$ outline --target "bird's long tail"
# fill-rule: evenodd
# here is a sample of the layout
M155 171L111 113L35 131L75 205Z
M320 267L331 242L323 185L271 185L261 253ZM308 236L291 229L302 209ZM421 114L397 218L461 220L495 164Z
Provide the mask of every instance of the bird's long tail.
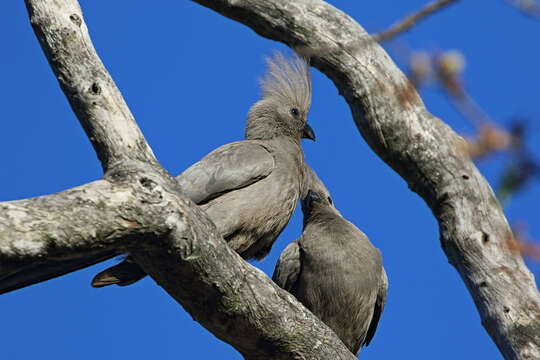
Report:
M105 270L97 274L92 281L92 286L97 288L112 285L125 286L130 285L142 279L147 275L138 264L134 263L130 257L127 257L124 261Z

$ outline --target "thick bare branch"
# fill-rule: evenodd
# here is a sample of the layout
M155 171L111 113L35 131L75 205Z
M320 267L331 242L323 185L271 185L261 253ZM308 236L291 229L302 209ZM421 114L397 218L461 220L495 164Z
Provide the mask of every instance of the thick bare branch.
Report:
M145 182L151 181L145 177L140 178L141 183L112 183L108 178L56 194L17 201L0 203L0 294L37 283L96 263L126 252L132 244L134 238L145 239L163 236L167 231L162 219L162 200L154 198L153 192L145 191ZM153 173L154 167L144 163L130 163L130 172ZM162 223L162 229L154 225Z
M449 5L456 2L458 0L437 0L427 4L423 8L418 11L414 13L409 15L403 19L394 24L388 29L380 33L373 35L374 40L380 42L388 40L408 30L414 26L419 21Z
M25 0L30 17L30 22L46 56L72 108L86 132L100 160L105 171L113 164L124 159L130 159L155 162L155 158L150 148L145 140L121 94L96 53L85 25L80 7L76 1Z
M128 210L120 212L121 206L135 198L130 187L116 188L108 181L101 180L56 194L16 201L0 203L0 272L15 270L19 267L46 259L69 259L72 254L91 252L101 249L108 243L118 247L116 240L126 236L135 230L140 231L136 214L128 214Z
M540 298L533 277L520 257L509 251L507 244L512 235L503 213L490 187L463 150L463 140L446 125L427 111L420 99L405 77L379 45L375 43L357 23L340 11L319 0L276 0L269 2L253 0L194 0L246 25L262 36L302 49L313 56L312 63L333 81L350 106L355 121L362 135L375 152L407 181L411 189L419 194L431 208L439 223L441 244L450 262L459 272L475 302L484 325L506 359L540 359Z

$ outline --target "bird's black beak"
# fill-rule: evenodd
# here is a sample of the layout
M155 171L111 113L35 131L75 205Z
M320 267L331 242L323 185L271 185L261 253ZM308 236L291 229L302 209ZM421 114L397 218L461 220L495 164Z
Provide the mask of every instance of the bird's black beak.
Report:
M302 139L303 138L309 139L315 142L316 138L314 131L309 124L306 123L303 129L302 135Z
M302 201L302 207L306 209L307 209L311 208L312 204L317 201L321 201L322 199L316 192L312 190L308 190L307 194Z

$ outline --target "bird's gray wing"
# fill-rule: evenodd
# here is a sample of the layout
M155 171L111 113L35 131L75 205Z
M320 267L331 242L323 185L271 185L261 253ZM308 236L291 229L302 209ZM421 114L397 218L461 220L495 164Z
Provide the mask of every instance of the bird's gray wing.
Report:
M175 178L187 196L198 205L209 201L224 193L247 186L269 175L275 166L274 158L267 148L259 143L250 141L242 141L225 145L213 151Z
M386 301L388 288L388 280L386 272L382 267L381 278L378 291L377 298L373 315L364 343L367 347L371 341L375 333L381 316L383 312Z
M290 292L297 282L301 268L301 262L299 245L298 241L291 242L284 250L281 254L276 265L272 278L273 281L282 288Z
M256 142L248 141L242 141L225 145L212 152L178 176L177 180L187 196L197 203L202 203L210 200L226 192L247 186L269 175L274 167L274 159L270 152L263 146ZM0 275L0 294L8 292L57 277L86 267L119 255L117 252L104 251L104 252L75 259L56 261L47 261L29 266L15 273L4 274ZM135 264L124 261L116 266L97 275L92 284L97 287L113 284L127 285L145 276L144 272Z
M75 259L59 260L50 260L29 265L17 271L4 274L0 274L0 294L2 294L22 288L60 276L98 263L119 255L116 251L105 250L91 255L86 255Z
M227 192L245 187L269 175L274 167L274 157L264 146L259 143L251 141L241 141L224 145L213 151L187 169L176 178L185 195L197 204L203 204ZM129 285L145 277L146 274L129 256L126 260L97 274L92 281L92 287L102 287L115 284L121 286Z

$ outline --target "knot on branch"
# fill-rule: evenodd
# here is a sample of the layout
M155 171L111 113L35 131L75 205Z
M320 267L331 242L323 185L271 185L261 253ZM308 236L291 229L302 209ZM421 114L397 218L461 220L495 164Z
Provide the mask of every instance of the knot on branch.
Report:
M158 185L154 182L154 181L149 178L145 177L141 177L139 180L139 182L142 186L151 191Z
M101 94L101 87L97 84L99 83L95 82L91 84L90 91L93 95L97 95Z
M79 27L82 25L82 20L77 14L73 14L69 16L69 17L72 22Z

